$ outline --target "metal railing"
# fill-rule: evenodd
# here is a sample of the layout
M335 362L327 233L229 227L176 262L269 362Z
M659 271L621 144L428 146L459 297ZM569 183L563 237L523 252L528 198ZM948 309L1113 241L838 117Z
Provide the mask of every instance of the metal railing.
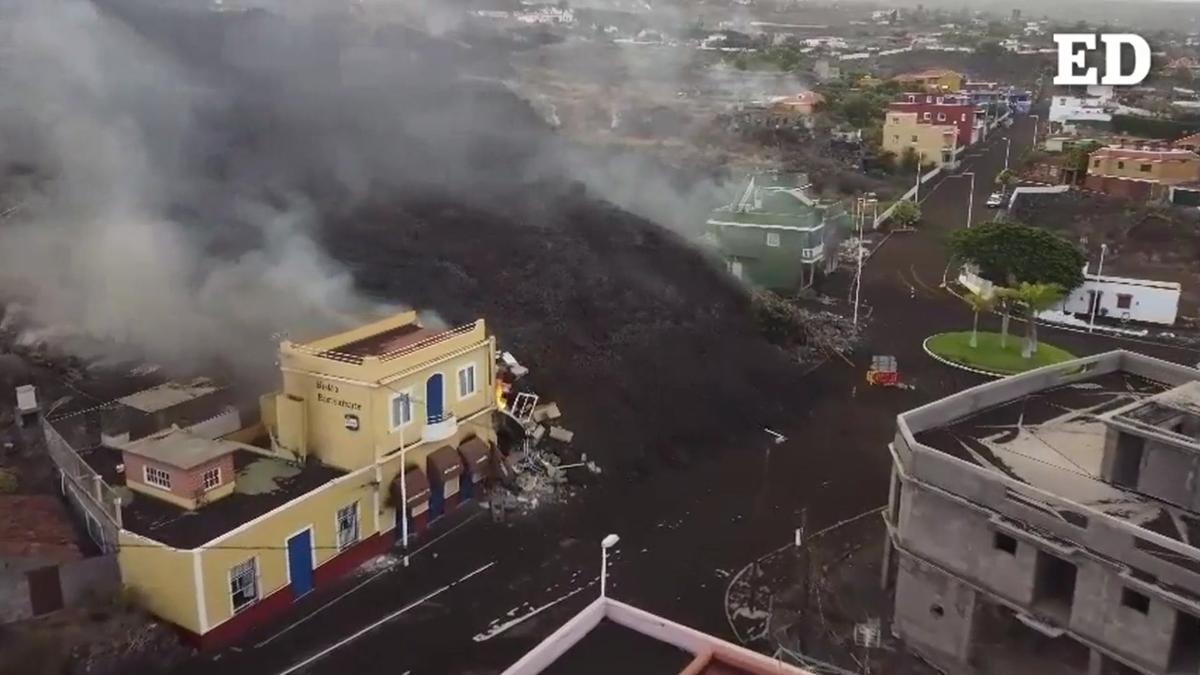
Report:
M316 349L310 346L301 344L292 344L290 348L297 352L355 365L362 365L366 358L376 358L380 361L386 361L393 360L455 337L467 334L475 329L476 324L472 323L441 332L412 344L395 350L377 355L366 356L341 352L336 349Z
M83 513L87 526L87 530L101 549L107 553L114 552L118 546L117 532L122 527L120 497L47 420L42 420L41 425L46 442L47 452L62 477L61 489L69 502Z

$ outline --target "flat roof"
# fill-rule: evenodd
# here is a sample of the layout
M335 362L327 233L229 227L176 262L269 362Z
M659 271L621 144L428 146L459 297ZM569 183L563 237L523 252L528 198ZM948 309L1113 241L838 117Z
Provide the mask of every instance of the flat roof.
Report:
M145 413L153 413L216 392L219 388L206 379L199 379L187 384L169 382L119 398L117 402Z
M1082 506L1185 543L1200 545L1200 515L1104 481L1101 472L1107 426L1104 415L1168 391L1169 385L1126 372L1115 371L1073 383L1038 391L914 434L919 443L1041 489Z
M124 529L175 548L188 549L195 548L347 473L312 461L301 465L240 448L234 452L235 488L233 493L192 511L125 488L125 475L116 468L122 464L122 451L104 446L81 450L80 455L109 485L122 491L122 522Z
M594 601L504 671L504 675L616 673L626 674L667 675L686 673L700 675L814 675L809 671L755 652L610 598L602 597Z
M1169 427L1171 423L1182 417L1189 417L1194 421L1200 418L1200 382L1189 382L1143 400L1135 401L1105 414L1102 419L1114 426L1144 437L1150 437L1193 452L1200 452L1200 439Z
M420 342L441 332L442 331L426 328L416 323L412 323L391 328L330 349L329 351L352 356L377 356L389 353Z
M220 457L231 454L240 448L239 444L218 439L210 439L177 427L173 427L156 433L123 446L123 451L185 470L190 469Z

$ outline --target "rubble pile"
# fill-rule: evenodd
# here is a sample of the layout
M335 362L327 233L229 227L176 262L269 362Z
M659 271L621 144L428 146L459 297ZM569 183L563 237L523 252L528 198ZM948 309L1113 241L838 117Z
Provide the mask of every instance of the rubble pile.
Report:
M575 433L562 425L562 414L556 402L544 403L521 379L530 372L507 351L498 356L499 397L503 405L503 412L521 431L521 439L511 447L501 467L501 483L506 489L492 494L490 506L496 519L502 519L507 511L529 511L543 503L560 501L574 495L578 485L601 471L600 467L584 455L577 454L571 447Z

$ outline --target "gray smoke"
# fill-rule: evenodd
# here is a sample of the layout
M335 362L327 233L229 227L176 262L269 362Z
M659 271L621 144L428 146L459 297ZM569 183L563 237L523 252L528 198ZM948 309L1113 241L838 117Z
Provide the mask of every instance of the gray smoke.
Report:
M253 0L267 12L238 6L242 0L222 0L222 12L198 10L199 0L0 0L0 169L12 167L0 182L0 205L21 203L16 214L0 224L0 294L24 301L33 324L49 334L77 334L98 341L103 352L121 344L164 364L230 359L241 372L269 373L276 334L307 336L350 325L396 307L356 293L350 273L322 251L327 221L380 197L438 190L501 207L503 191L567 176L584 180L590 192L666 225L678 226L701 217L712 183L681 189L655 165L630 155L600 155L572 147L536 124L499 127L492 105L511 106L497 97L461 95L465 83L509 78L502 61L452 39L462 15L438 0L355 0L351 2ZM492 161L491 147L523 152L514 165ZM463 79L464 61L475 71Z

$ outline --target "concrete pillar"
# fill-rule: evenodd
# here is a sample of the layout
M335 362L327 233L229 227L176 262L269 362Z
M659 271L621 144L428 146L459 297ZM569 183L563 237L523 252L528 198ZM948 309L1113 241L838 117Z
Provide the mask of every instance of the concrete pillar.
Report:
M92 477L93 481L93 495L98 503L103 504L102 487L102 480L100 476L94 473Z
M1098 651L1092 648L1089 652L1089 657L1087 675L1102 675L1104 668L1104 656Z

